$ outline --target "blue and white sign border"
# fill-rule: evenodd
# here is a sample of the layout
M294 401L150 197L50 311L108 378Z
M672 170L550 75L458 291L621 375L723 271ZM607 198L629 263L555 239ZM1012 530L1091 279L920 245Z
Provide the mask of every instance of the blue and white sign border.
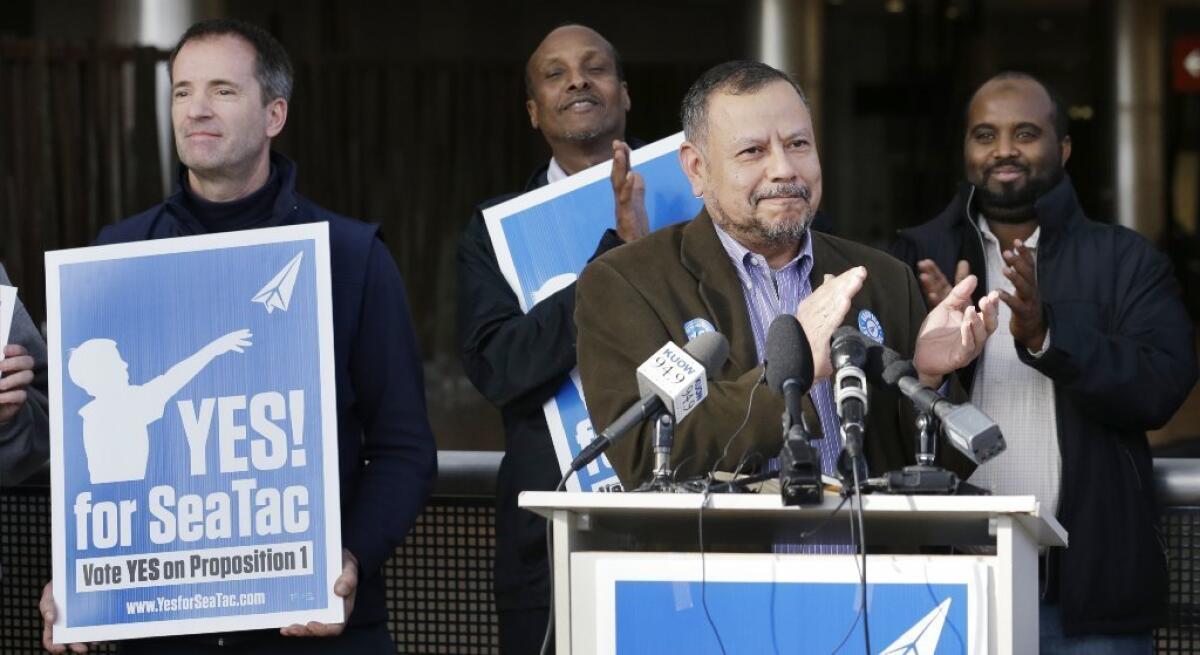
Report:
M177 634L263 629L313 621L336 624L344 621L344 601L333 593L334 582L342 569L341 525L332 308L332 295L328 223L321 222L290 226L147 241L47 252L45 256L46 270L49 392L51 407L51 489L52 511L53 591L59 605L53 630L55 643L104 641ZM63 371L62 312L60 301L60 267L72 264L290 242L312 241L314 249L320 371L323 484L325 563L327 597L325 608L292 612L250 613L242 615L169 620L68 628L70 608L61 601L67 597L64 467Z
M522 311L528 312L532 307L528 299L533 296L533 290L523 288L503 226L505 218L611 177L612 160L596 165L567 178L531 191L505 202L484 210L483 215L501 272L519 300ZM543 406L561 473L567 474L572 460L571 435L566 433L557 399L553 396ZM677 152L684 139L684 134L680 132L632 151L630 161L631 168L648 161ZM592 483L591 488L582 489L578 476L572 476L566 484L569 491L586 491L617 488L620 482L615 473ZM604 470L612 470L606 456L602 455L599 461ZM577 370L572 370L572 376L578 376Z
M505 279L516 294L524 313L532 309L527 300L527 293L523 290L502 224L503 219L508 216L577 190L597 181L607 179L611 176L612 162L611 160L591 167L558 182L541 187L484 210L483 214L488 232L495 249L498 264ZM644 162L678 150L685 138L682 131L631 152L630 164L631 168Z

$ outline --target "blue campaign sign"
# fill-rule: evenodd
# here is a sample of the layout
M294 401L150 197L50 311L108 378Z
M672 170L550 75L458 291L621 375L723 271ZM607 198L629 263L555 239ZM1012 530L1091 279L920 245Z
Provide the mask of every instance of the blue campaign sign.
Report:
M562 459L559 431L565 435L565 452L569 454L567 465L596 438L583 397L582 388L577 369L573 369L570 376L571 383L564 385L544 407L557 451ZM594 460L574 475L573 480L581 491L620 491L621 487L615 473L604 456Z
M716 652L741 653L863 653L865 649L860 560L852 555L806 555L577 552L572 559L571 639L575 645L595 643L595 653L622 655L671 652ZM869 619L871 655L924 655L986 653L992 649L990 622L994 570L988 558L963 556L935 557L900 555L874 555L867 559L866 615Z
M60 610L54 640L72 642L282 626L311 620L337 622L343 619L342 601L331 593L341 556L328 233L325 223L53 252L46 255L51 398L54 591Z
M707 582L703 591L712 625L706 616L703 604L690 602L701 597L700 582L620 581L616 583L616 650L618 654L678 652L718 652L720 648L713 625L718 627L721 642L728 653L863 653L864 645L859 584L852 583L810 582ZM869 587L869 622L873 651L890 655L959 655L970 652L968 637L968 584L872 583Z
M611 162L606 162L483 211L500 268L526 312L543 299L573 283L595 251L605 231L615 224L615 203L610 182ZM694 218L703 202L692 195L690 185L678 162L678 150L684 136L680 133L645 146L632 152L631 165L645 180L645 202L651 230ZM594 435L575 374L544 407L560 466L565 474L570 463ZM619 483L606 458L602 457L569 483L571 489L589 491L619 488Z

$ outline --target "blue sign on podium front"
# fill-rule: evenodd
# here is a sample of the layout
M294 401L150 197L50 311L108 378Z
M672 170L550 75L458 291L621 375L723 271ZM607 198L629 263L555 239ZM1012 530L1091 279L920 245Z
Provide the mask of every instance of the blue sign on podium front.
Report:
M572 638L586 652L608 655L678 653L865 653L864 624L869 624L872 655L907 655L986 654L988 650L988 600L991 560L987 557L869 556L865 612L857 558L844 555L785 555L711 554L704 557L691 553L575 553L572 557Z

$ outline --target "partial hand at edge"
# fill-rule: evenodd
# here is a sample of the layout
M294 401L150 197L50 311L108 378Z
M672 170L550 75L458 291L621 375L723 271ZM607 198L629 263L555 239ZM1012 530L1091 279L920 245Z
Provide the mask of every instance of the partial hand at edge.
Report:
M920 284L927 308L931 310L941 303L951 291L952 286L935 262L929 258L917 262L917 279ZM970 266L966 260L960 260L957 264L955 274L954 285L960 284L970 273Z
M616 229L618 236L627 243L637 240L649 233L648 216L645 207L645 182L641 175L631 169L631 150L625 142L618 140L613 140L613 150L612 169L610 177L614 196L615 207Z
M348 549L343 548L343 571L334 582L334 593L343 599L344 605L344 619L342 623L329 624L315 621L311 621L305 624L293 624L281 629L281 635L292 637L332 637L340 635L344 630L354 608L358 582L358 560Z
M34 361L23 346L16 344L10 344L4 347L5 358L0 361L0 425L10 421L17 415L27 398L26 387L33 382L34 376L33 372Z
M39 610L43 620L42 645L48 652L58 654L69 652L74 653L89 653L89 647L97 644L74 643L68 644L61 644L53 642L53 626L57 616L57 609L53 592L53 581L49 581L44 587L39 604Z
M1011 308L1010 330L1015 340L1031 352L1038 352L1042 350L1047 332L1036 276L1036 264L1032 253L1020 239L1014 241L1014 248L1001 254L1008 265L1002 272L1013 285L1015 293L1011 294L1002 290L998 291L999 298Z

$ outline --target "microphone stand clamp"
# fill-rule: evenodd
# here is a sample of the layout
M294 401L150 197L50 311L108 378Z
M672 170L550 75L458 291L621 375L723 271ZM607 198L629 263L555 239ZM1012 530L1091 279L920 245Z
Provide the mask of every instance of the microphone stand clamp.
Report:
M823 485L821 477L821 460L819 451L810 443L809 436L800 421L793 422L786 410L783 417L785 432L784 443L779 456L780 469L779 476L781 498L784 506L805 505L820 505L823 501Z
M675 423L673 416L667 412L661 412L654 421L654 468L651 480L638 487L634 492L680 492L687 491L676 484L670 462L670 457L673 446Z
M939 429L939 421L931 414L923 411L915 420L918 427L916 465L907 466L900 470L887 472L882 478L870 480L870 486L885 493L913 495L952 495L957 492L960 480L954 473L933 464L936 454L936 440Z

